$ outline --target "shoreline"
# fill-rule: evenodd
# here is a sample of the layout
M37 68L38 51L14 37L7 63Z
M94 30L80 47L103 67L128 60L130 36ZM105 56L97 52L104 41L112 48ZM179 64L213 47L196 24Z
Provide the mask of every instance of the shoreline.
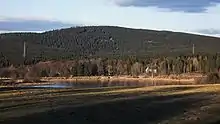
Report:
M165 81L176 82L181 81L186 82L191 81L189 82L195 81L195 78L185 79L172 79L168 78L152 77L154 78L150 77L141 77L135 78L135 77L119 76L83 76L79 77L74 77L70 78L60 77L48 77L39 79L42 81L51 82L58 82L56 81L62 82L66 82L71 81L69 82L80 81L129 81L127 80L132 81L153 81L151 80L156 81Z
M92 83L97 82L97 81L102 83L107 82L133 82L131 81L143 83L145 82L148 83L153 83L157 84L157 83L173 85L171 84L197 84L196 79L199 78L201 79L207 77L205 76L198 76L193 75L189 77L189 76L167 76L163 75L163 76L152 77L138 76L140 77L122 76L88 76L70 77L44 77L40 78L38 82L23 82L23 79L11 80L13 79L7 79L7 82L0 83L3 85L0 85L1 87L8 86L13 86L13 82L15 86L37 85L45 84L64 83L68 82L69 83L81 82ZM8 81L8 85L7 83Z

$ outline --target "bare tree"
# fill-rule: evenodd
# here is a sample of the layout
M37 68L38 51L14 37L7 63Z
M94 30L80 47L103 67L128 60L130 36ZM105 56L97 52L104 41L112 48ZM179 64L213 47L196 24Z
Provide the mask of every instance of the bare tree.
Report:
M132 65L131 70L132 76L138 76L143 73L143 65L141 63L137 62Z

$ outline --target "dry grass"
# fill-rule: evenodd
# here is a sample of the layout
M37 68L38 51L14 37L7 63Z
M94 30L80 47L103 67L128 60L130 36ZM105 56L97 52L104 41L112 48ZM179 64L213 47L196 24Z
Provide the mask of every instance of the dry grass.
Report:
M160 76L152 78L151 77L147 78L143 77L135 78L128 76L115 76L111 77L105 76L85 76L81 77L72 77L68 78L64 77L45 77L40 80L47 81L98 81L96 80L106 81L110 80L111 81L120 81L131 80L129 81L137 80L141 81L156 80L173 81L194 81L194 78L193 77L187 78L177 78L173 79L171 78L167 78L165 75L164 77Z
M96 110L97 112L99 107L106 115L108 117L115 115L121 116L121 118L125 118L117 112L122 109L118 107L123 107L123 111L132 115L132 113L136 113L136 111L140 111L143 115L144 112L146 115L153 116L154 114L153 108L165 114L160 116L162 117L171 113L164 111L169 108L174 114L170 115L171 117L167 118L153 117L156 119L153 121L146 118L142 118L138 116L137 119L140 118L139 122L140 121L155 123L159 122L164 123L173 123L180 122L184 123L195 122L202 122L197 120L198 118L203 121L208 122L209 119L206 119L211 116L213 121L218 121L218 113L220 110L220 106L216 103L220 102L220 85L216 84L211 85L182 85L160 86L153 87L131 88L123 88L119 87L111 88L102 88L78 89L22 89L18 90L2 91L0 95L0 120L3 119L9 120L4 122L10 122L9 118L14 117L18 117L22 118L28 122L29 114L38 113L40 114L29 115L30 117L35 116L41 118L47 118L47 112L52 109L57 111L54 114L65 116L68 121L72 119L64 114L73 111L79 111L70 108L82 108L79 113L87 111L91 109L90 113L97 114ZM79 115L78 121L83 123L81 119L81 114ZM125 121L119 119L118 123L124 123ZM186 112L179 113L178 110L183 110ZM204 113L208 112L213 113L208 115ZM48 123L54 120L48 119ZM93 110L93 109L92 105L93 106L98 108ZM116 108L110 111L110 110L111 107ZM36 120L36 124L41 122ZM213 112L215 110L219 110L217 112ZM112 114L107 114L109 112ZM27 117L23 115L27 115L28 119ZM103 106L108 105L105 107ZM110 108L106 107L109 106ZM134 108L132 107L137 106ZM177 108L173 107L176 106ZM129 112L134 111L131 113ZM17 119L14 120L18 121ZM147 120L140 120L145 119Z
M197 78L201 79L202 75L198 74L183 74L181 75L174 75L166 76L168 75L153 77L155 78L147 77L140 77L136 78L128 76L111 76L113 77L105 76L91 76L73 77L44 77L40 78L38 82L28 82L21 79L16 80L10 79L8 79L2 83L0 83L1 86L0 87L7 86L11 87L13 85L19 86L45 84L49 84L59 82L74 82L72 83L79 82L79 83L82 82L93 83L98 81L99 82L132 82L151 83L155 83L156 85L163 84L169 85L176 84L178 85L183 84L198 84Z

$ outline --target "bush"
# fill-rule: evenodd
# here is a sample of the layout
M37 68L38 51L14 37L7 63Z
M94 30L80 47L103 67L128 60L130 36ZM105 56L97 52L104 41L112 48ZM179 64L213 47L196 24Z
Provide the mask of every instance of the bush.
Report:
M23 82L24 83L32 83L41 82L40 78L36 77L31 77L25 76Z
M220 78L218 74L219 73L212 73L208 74L206 78L203 80L201 80L201 83L209 84L214 83L220 83Z
M0 77L3 77L15 79L19 77L19 74L17 70L13 68L13 69L8 68L4 68L0 70Z
M47 70L43 69L42 71L41 69L40 76L41 77L49 77L49 72L48 74Z
M32 70L30 70L30 71L26 73L24 77L24 81L22 82L29 82L27 83L32 82L39 82L40 80L40 79L36 71Z

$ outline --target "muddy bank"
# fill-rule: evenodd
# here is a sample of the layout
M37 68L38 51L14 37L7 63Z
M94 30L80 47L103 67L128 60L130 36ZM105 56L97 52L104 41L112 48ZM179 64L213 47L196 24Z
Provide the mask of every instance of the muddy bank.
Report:
M99 81L141 81L158 81L175 82L181 81L182 82L193 82L197 79L200 78L204 78L208 76L206 75L205 75L197 73L186 73L188 74L172 75L163 75L157 76L151 77L153 76L142 75L137 77L127 76L87 76L69 77L47 77L41 78L41 81L45 81L49 82L60 81L60 82L65 81L72 81L70 82L79 81L86 81L90 82Z
M47 81L51 82L58 81L62 82L63 81L72 81L70 82L79 81L86 81L90 82L91 80L91 82L96 81L147 81L151 80L160 81L169 81L173 82L177 81L190 82L194 81L194 78L186 79L182 78L184 79L173 79L162 77L137 77L137 78L126 76L121 76L115 77L117 76L112 77L106 76L94 76L88 77L84 76L86 77L74 77L70 78L60 77L54 77L50 78L50 77L45 78L41 78L42 81Z
M21 86L40 85L45 85L61 83L86 84L97 84L98 88L100 83L100 85L110 86L114 83L117 87L117 84L120 84L120 86L127 85L140 83L138 84L146 84L141 86L146 86L169 85L181 85L185 84L187 85L194 84L198 84L197 78L198 79L205 78L205 76L191 75L191 77L187 76L176 76L170 75L172 76L163 76L151 77L141 76L137 77L125 76L92 76L72 77L67 77L69 78L63 77L44 77L39 79L39 81L35 82L24 82L22 79L16 80L9 79L5 80L1 80L0 85L1 86Z

